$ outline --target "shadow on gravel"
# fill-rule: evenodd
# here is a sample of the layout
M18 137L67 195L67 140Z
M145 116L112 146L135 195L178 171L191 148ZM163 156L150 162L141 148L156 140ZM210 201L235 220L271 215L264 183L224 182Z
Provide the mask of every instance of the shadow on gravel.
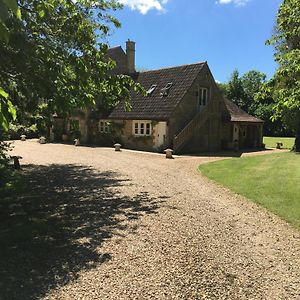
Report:
M114 235L122 235L134 232L136 228L132 221L138 219L144 214L156 213L159 207L166 199L155 199L145 192L132 197L126 197L118 193L118 187L131 184L129 180L119 179L116 173L101 173L87 167L81 167L73 165L52 165L50 166L30 166L24 167L24 173L26 188L20 195L0 199L0 299L37 299L43 296L48 291L59 285L64 285L78 276L79 271L90 269L110 259L113 254L109 253L100 253L102 243Z

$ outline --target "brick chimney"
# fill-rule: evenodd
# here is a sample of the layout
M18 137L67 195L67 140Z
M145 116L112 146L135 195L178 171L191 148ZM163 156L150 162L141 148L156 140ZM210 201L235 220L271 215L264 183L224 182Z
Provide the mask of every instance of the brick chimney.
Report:
M127 65L127 69L129 74L134 73L135 73L135 42L131 41L128 38L128 41L126 43L126 47Z

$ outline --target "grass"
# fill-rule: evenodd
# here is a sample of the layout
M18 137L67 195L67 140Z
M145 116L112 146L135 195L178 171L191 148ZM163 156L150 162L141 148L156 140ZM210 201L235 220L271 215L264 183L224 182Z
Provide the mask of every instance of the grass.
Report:
M263 142L266 146L266 148L276 148L276 143L279 142L283 143L283 148L286 149L292 149L294 145L295 139L294 137L264 137L263 140Z
M292 153L280 153L276 154L240 158L236 158L209 163L199 166L199 170L207 177L229 188L235 192L242 195L263 206L291 224L300 230L300 155Z
M0 194L2 197L2 199L7 196L16 195L22 192L23 187L24 189L24 184L22 180L22 175L21 177L20 171L14 169L10 166L7 166L0 164Z

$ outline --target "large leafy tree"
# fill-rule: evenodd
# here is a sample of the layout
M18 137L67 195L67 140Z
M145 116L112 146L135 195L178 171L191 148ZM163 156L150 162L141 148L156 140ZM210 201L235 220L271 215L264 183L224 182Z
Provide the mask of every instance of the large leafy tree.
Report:
M109 33L111 26L120 27L119 22L108 13L121 7L115 0L49 0L45 1L33 0L19 0L18 5L22 15L22 19L12 18L11 14L5 19L5 25L10 33L8 43L0 43L0 82L4 90L8 92L13 103L17 108L19 117L25 112L32 112L36 110L39 104L43 103L49 108L45 111L67 112L73 109L90 106L94 106L97 101L107 106L113 105L122 98L128 98L130 88L138 88L130 77L122 75L114 76L111 71L115 64L105 57L107 45L101 42ZM11 0L0 0L5 2Z
M272 119L275 103L270 93L262 95L261 91L262 87L266 82L266 74L256 70L251 70L240 76L238 71L236 69L231 76L229 82L223 84L219 84L220 88L227 97L248 113L257 117L265 121L264 126L264 134L273 136L290 135L290 130L280 119L276 120Z
M0 0L0 43L7 43L9 40L9 30L5 23L11 15L15 15L19 19L21 19L21 15L16 0ZM16 115L16 111L9 98L9 95L3 88L0 83L0 142L2 137L2 132L7 130L10 121L15 119Z
M241 108L245 110L247 110L248 105L245 92L244 90L243 83L240 77L239 72L237 69L233 71L225 89L225 92L227 97Z
M300 153L300 0L283 0L278 12L277 18L276 31L272 38L267 43L275 46L275 58L279 66L279 67L271 81L264 86L264 92L266 95L271 94L276 103L273 117L282 119L293 128L296 136L295 145L295 150Z
M251 70L244 74L241 78L242 85L244 90L245 100L246 111L251 114L254 114L256 109L257 109L258 104L255 100L255 98L257 94L260 90L263 84L266 80L266 74L263 73L255 70Z

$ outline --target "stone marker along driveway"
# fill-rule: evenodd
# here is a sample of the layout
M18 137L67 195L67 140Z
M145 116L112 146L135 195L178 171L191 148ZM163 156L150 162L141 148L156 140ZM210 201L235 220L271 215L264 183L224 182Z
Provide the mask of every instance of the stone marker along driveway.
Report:
M12 269L17 260L22 275L16 275L7 285L14 281L15 291L9 299L18 298L17 292L22 292L25 296L18 299L36 298L49 299L300 299L300 239L299 232L265 210L224 188L214 184L197 172L197 165L221 157L178 157L167 161L163 155L129 151L116 152L112 149L103 148L76 147L68 145L51 144L41 145L32 141L16 142L14 152L21 155L30 190L37 204L30 214L35 214L45 221L48 227L38 236L32 239L32 245L25 245L21 258L12 258L7 266ZM31 247L38 250L35 258L30 255ZM17 285L22 281L22 289Z

